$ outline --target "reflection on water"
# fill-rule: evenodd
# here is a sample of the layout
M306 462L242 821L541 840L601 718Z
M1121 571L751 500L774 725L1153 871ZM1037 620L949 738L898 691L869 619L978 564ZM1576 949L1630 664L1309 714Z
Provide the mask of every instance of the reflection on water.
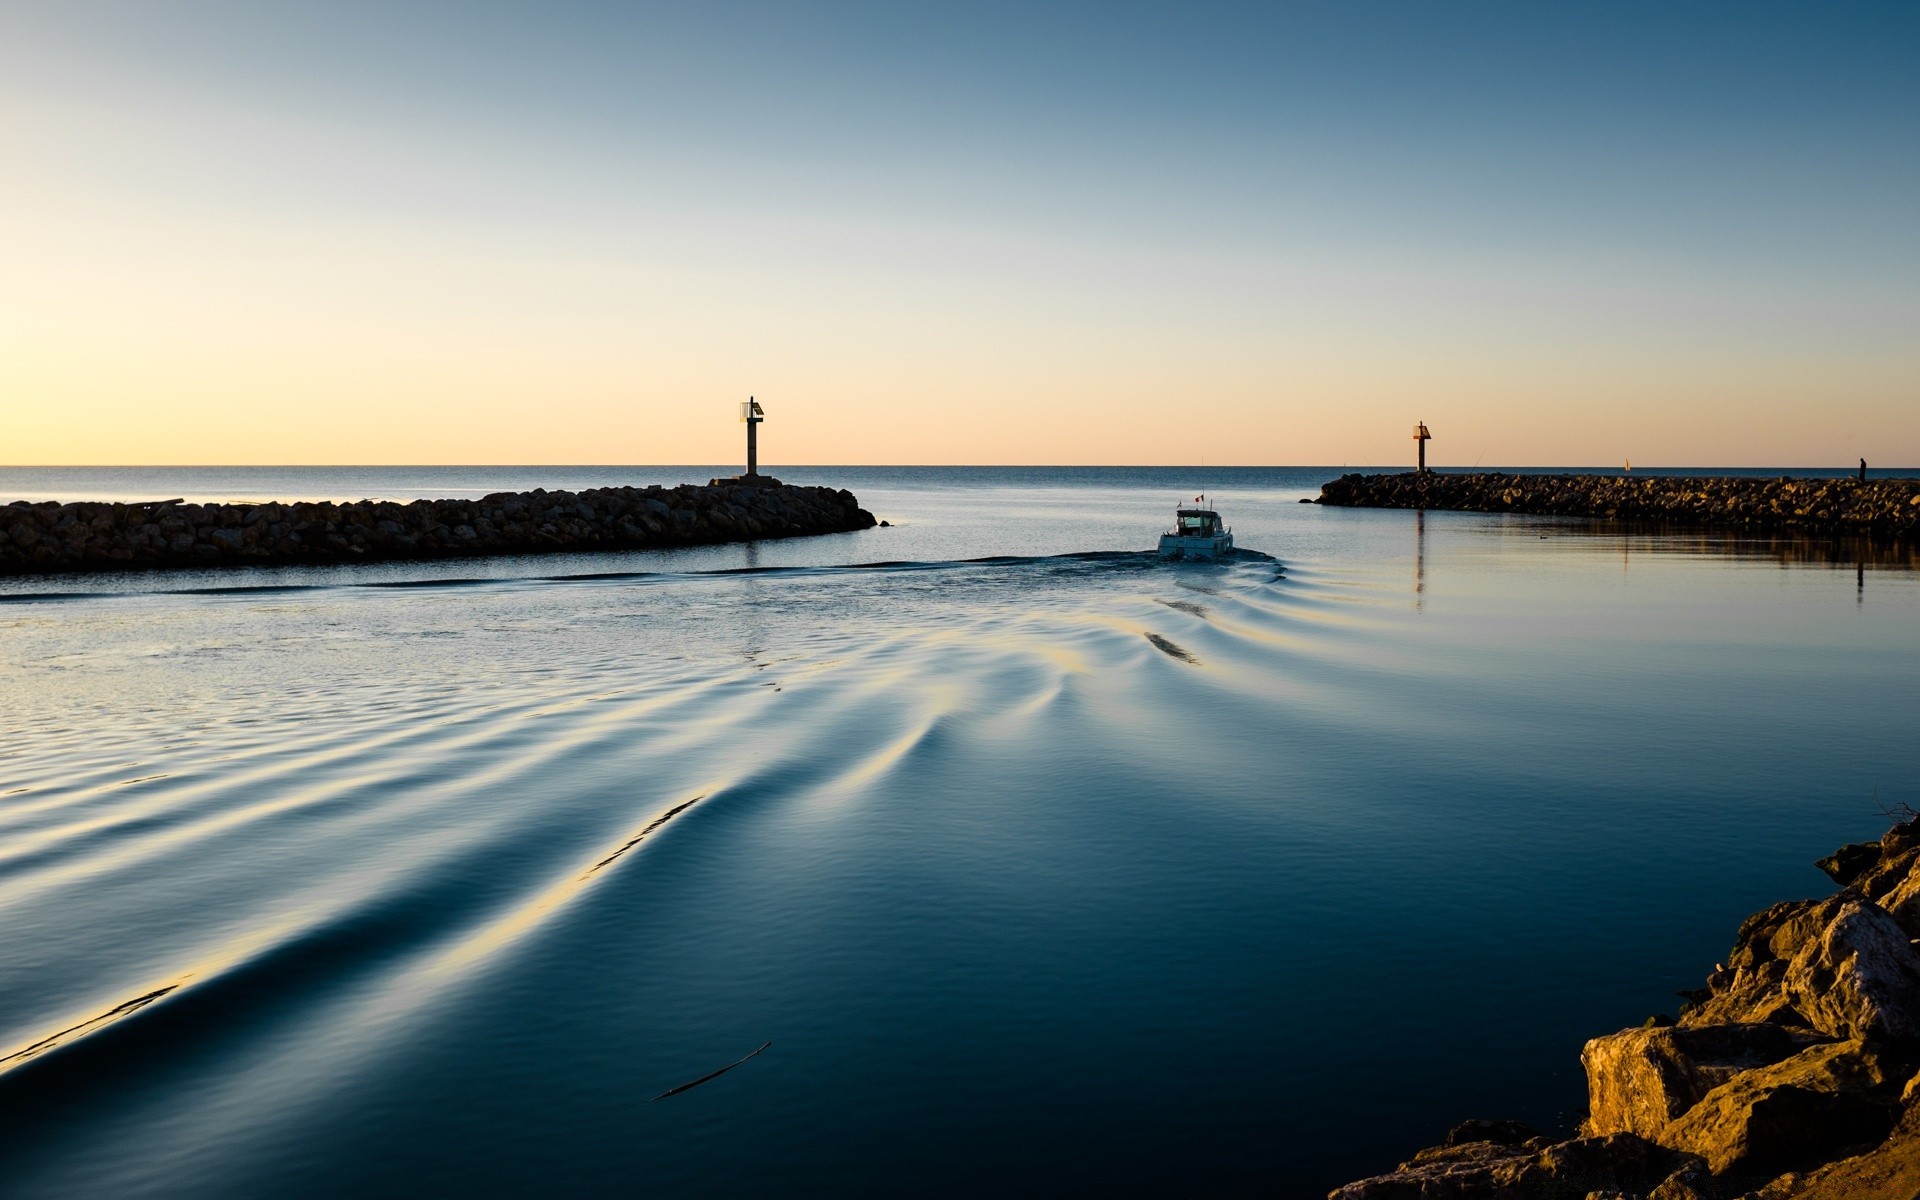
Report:
M902 526L804 542L569 559L8 582L0 594L0 1194L11 1196L625 1192L787 1194L1100 1190L1309 1194L1392 1162L1474 1112L1564 1123L1582 1099L1578 1045L1667 1006L1718 957L1741 914L1827 886L1809 859L1878 829L1882 804L1920 798L1903 747L1913 721L1920 591L1910 558L1724 535L1605 530L1510 516L1301 507L1318 478L1274 472L1219 491L1242 544L1285 561L1165 565L1144 552L1183 482L1147 471L1070 489L1024 477L868 479L861 499Z
M1422 608L1425 589L1425 554L1426 514L1424 510L1416 510L1413 515L1415 546L1414 552L1415 604L1416 611Z
M1760 534L1684 526L1579 522L1532 518L1551 531L1540 536L1572 537L1589 543L1604 539L1617 539L1623 555L1633 550L1649 553L1672 553L1774 562L1782 566L1802 565L1885 569L1911 571L1920 568L1920 544L1891 540L1883 541L1860 538L1818 538L1789 534Z

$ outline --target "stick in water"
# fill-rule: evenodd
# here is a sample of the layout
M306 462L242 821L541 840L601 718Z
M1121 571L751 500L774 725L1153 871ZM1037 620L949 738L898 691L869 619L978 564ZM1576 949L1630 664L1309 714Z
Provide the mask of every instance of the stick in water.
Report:
M760 1054L773 1044L769 1041L739 1059L692 1081L672 1088L652 1098L649 1102L653 1102L682 1093L712 1080L741 1065Z

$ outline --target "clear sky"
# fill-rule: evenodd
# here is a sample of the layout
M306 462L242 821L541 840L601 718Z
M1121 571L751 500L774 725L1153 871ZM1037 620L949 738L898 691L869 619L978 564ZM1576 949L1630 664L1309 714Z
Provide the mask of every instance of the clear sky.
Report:
M1407 463L1416 418L1432 425L1437 464L1920 464L1920 4L1627 4L701 4L0 0L0 463L673 463L737 458L736 402L753 392L768 406L763 458L772 463Z

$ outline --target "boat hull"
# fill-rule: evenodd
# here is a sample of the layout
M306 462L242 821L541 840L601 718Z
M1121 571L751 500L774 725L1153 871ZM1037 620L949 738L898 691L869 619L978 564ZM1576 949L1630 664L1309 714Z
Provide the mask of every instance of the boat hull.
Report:
M1195 537L1164 534L1160 537L1158 553L1162 559L1193 561L1213 561L1224 557L1231 553L1234 547L1232 533L1224 533L1206 537Z

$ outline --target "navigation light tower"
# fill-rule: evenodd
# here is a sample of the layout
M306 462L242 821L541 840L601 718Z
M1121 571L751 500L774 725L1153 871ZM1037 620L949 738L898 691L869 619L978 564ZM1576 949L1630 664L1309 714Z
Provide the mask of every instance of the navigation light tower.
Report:
M747 425L747 459L746 476L751 477L757 476L757 426L765 419L763 407L751 397L740 405L740 420Z

